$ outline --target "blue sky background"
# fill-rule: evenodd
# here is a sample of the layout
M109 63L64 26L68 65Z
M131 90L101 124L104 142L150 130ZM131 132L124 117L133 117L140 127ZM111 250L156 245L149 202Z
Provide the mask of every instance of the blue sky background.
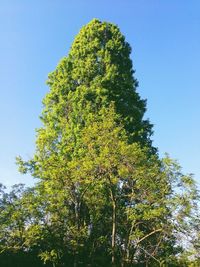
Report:
M196 180L200 183L200 53L200 1L174 0L163 1L159 0L72 0L31 0L0 0L0 135L0 181L8 186L21 182L31 185L33 181L31 177L18 174L14 158L19 155L26 159L30 158L34 151L35 129L40 126L39 116L42 109L41 100L49 90L45 84L48 73L54 69L61 58L67 54L75 36L83 25L95 18L112 22L118 25L133 49L132 58L139 85L138 91L143 98L147 98L148 110L146 115L154 125L154 145L158 147L161 157L166 151L174 158L178 159L185 172L194 173Z

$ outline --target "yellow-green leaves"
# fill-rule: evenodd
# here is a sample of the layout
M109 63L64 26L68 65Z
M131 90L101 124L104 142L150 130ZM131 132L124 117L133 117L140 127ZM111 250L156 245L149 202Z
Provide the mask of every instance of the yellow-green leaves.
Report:
M8 202L2 217L6 226L1 229L10 236L10 244L15 244L18 249L25 246L27 251L34 251L45 262L52 262L54 266L112 266L116 260L116 266L131 266L139 264L151 266L155 266L151 256L164 260L170 256L176 254L176 245L177 229L186 231L193 220L194 216L193 208L195 207L198 193L194 182L191 176L184 176L179 165L168 157L161 161L151 143L152 126L148 120L143 119L146 108L146 101L141 99L136 90L138 82L133 76L132 62L130 58L131 48L116 25L95 19L81 29L74 41L68 55L62 59L54 71L50 73L47 82L50 90L43 100L42 127L37 130L36 150L32 160L25 162L18 156L17 162L22 173L29 171L38 181L33 189L12 203L16 207L15 211ZM11 231L7 230L9 226L6 214L10 215L10 221ZM24 210L18 209L21 204Z

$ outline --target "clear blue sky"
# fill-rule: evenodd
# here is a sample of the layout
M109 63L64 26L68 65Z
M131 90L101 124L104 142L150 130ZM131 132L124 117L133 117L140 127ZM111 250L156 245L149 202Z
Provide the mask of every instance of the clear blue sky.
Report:
M54 69L61 58L67 54L74 37L82 26L94 18L111 22L118 25L133 49L132 58L139 85L138 91L143 98L147 98L148 110L146 115L154 125L154 145L158 147L161 155L166 151L174 158L178 159L185 172L194 173L196 178L200 183L200 32L200 1L174 0L108 0L36 0L32 1L24 0L0 0L0 135L0 181L8 186L12 184L22 182L31 185L32 179L28 176L19 175L15 163L15 158L18 154L27 159L34 153L35 129L40 126L39 116L42 108L41 102L48 89L45 83L48 73Z

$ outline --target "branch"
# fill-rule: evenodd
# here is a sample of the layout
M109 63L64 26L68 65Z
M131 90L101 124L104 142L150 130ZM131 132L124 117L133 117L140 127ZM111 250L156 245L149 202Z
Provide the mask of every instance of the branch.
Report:
M153 234L157 232L159 232L163 230L162 228L155 230L151 232L145 236L140 239L137 243L138 244L145 239Z

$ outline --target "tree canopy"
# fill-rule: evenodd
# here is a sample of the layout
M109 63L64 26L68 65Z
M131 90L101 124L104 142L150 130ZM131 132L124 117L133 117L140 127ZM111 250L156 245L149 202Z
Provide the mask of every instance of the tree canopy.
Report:
M49 74L47 83L50 89L43 101L42 127L37 130L37 138L35 152L31 160L25 161L18 157L17 162L22 173L30 172L38 181L33 188L24 189L20 186L16 187L9 193L5 193L2 186L1 211L1 228L0 249L2 253L19 253L36 257L50 266L134 266L169 266L180 266L178 257L185 247L180 240L191 233L191 226L196 229L198 222L197 212L198 192L192 175L183 175L179 165L167 156L163 159L159 158L157 150L152 144L152 124L144 118L147 103L137 93L138 82L134 77L134 72L130 56L131 48L116 25L95 19L81 29L74 41L68 55L61 60L55 70Z

